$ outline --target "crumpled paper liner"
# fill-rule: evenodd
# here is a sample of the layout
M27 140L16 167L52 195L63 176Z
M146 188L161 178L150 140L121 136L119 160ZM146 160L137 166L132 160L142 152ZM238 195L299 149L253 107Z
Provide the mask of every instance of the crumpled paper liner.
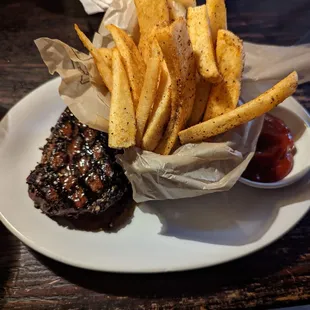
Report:
M172 155L164 156L134 148L126 150L118 159L133 187L133 197L136 202L141 202L149 200L176 199L197 196L215 192L228 190L236 183L254 154L256 144L263 122L263 116L257 119L219 136L214 138L212 142L185 145L177 149ZM56 72L61 76L62 80L58 93L75 116L83 123L95 129L107 132L108 127L110 95L100 79L98 72L91 57L72 48L60 41L46 38L34 40L51 75ZM247 102L295 69L301 77L300 82L310 81L310 45L304 45L289 47L264 46L244 42L246 58L241 97ZM112 23L125 30L137 41L139 36L136 12L133 0L114 0L105 15L99 29L94 38L94 43L96 47L106 46L110 47L114 45L110 34L104 27L108 24Z
M73 114L83 123L95 129L107 132L108 128L109 110L110 94L104 84L95 65L92 57L77 50L58 40L54 40L47 38L40 38L35 41L42 58L49 70L50 74L58 73L62 79L59 89L59 93L64 102L70 109Z
M106 11L109 7L113 0L80 0L87 14L94 14Z
M253 121L219 137L213 143L187 144L179 148L171 155L164 156L134 148L128 150L121 156L119 156L119 161L125 170L127 176L133 186L133 195L136 202L140 202L152 200L176 199L176 195L180 198L193 197L210 193L228 190L234 185L247 166L252 157L261 128L263 121L263 116Z

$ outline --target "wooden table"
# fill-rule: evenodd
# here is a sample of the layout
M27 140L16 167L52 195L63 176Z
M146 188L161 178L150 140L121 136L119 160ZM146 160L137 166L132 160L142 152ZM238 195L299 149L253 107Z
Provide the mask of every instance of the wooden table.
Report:
M7 309L181 309L230 309L258 307L260 309L294 305L307 304L310 299L310 213L296 227L281 239L268 247L252 255L236 261L212 268L182 273L150 275L128 275L92 272L73 268L46 258L34 252L26 247L0 224L0 308ZM1 117L27 93L51 78L36 49L33 39L43 36L60 39L77 48L82 48L73 30L73 23L77 23L91 36L99 24L103 15L87 16L78 0L55 0L51 1L37 0L2 0L0 6L0 81L0 111ZM301 34L305 34L309 27L310 7L306 0L295 0L293 9L289 10L287 1L267 0L254 1L248 0L227 0L229 27L243 39L258 43L291 45L298 41ZM310 83L299 87L295 97L310 111Z

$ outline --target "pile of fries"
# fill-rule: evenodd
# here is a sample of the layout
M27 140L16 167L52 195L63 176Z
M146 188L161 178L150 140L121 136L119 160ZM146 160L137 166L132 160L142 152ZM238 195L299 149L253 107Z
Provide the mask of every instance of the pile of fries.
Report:
M134 146L163 155L169 155L181 144L201 142L247 122L269 111L295 92L298 80L297 73L293 72L273 87L258 97L238 107L241 88L241 80L244 63L243 43L236 35L227 30L226 9L224 0L208 0L206 5L196 6L195 0L135 0L140 30L140 39L138 44L123 30L112 24L105 27L110 31L115 43L115 48L96 48L75 24L75 28L79 37L92 56L104 83L111 93L111 100L109 124L109 146L113 148L127 148Z

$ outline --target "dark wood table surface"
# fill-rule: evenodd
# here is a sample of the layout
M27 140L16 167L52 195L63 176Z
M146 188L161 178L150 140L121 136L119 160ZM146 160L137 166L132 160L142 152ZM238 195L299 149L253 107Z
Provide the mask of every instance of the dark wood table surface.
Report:
M310 213L299 224L281 239L264 249L250 256L220 266L194 271L168 274L146 275L133 275L92 272L71 267L48 259L26 247L0 224L0 308L7 309L193 309L232 309L257 307L261 309L307 304L310 300ZM101 22L102 14L87 16L78 0L8 0L1 0L0 7L0 113L1 117L26 94L51 78L36 49L33 39L44 36L60 39L77 48L82 48L73 29L73 23L78 23L91 36ZM307 32L310 25L310 3L306 0L283 1L279 0L227 0L229 28L245 40L257 43L291 45L308 39ZM295 97L310 111L310 83L299 87Z

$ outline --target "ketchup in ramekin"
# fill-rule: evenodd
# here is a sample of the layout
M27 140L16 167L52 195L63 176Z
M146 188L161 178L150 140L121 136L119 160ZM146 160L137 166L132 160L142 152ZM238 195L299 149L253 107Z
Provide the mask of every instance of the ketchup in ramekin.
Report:
M295 150L294 142L292 134L290 130L282 120L267 113L265 116L263 127L257 143L256 151L251 161L242 176L247 179L257 182L268 183L280 181L289 174L292 169L294 162L293 158Z

